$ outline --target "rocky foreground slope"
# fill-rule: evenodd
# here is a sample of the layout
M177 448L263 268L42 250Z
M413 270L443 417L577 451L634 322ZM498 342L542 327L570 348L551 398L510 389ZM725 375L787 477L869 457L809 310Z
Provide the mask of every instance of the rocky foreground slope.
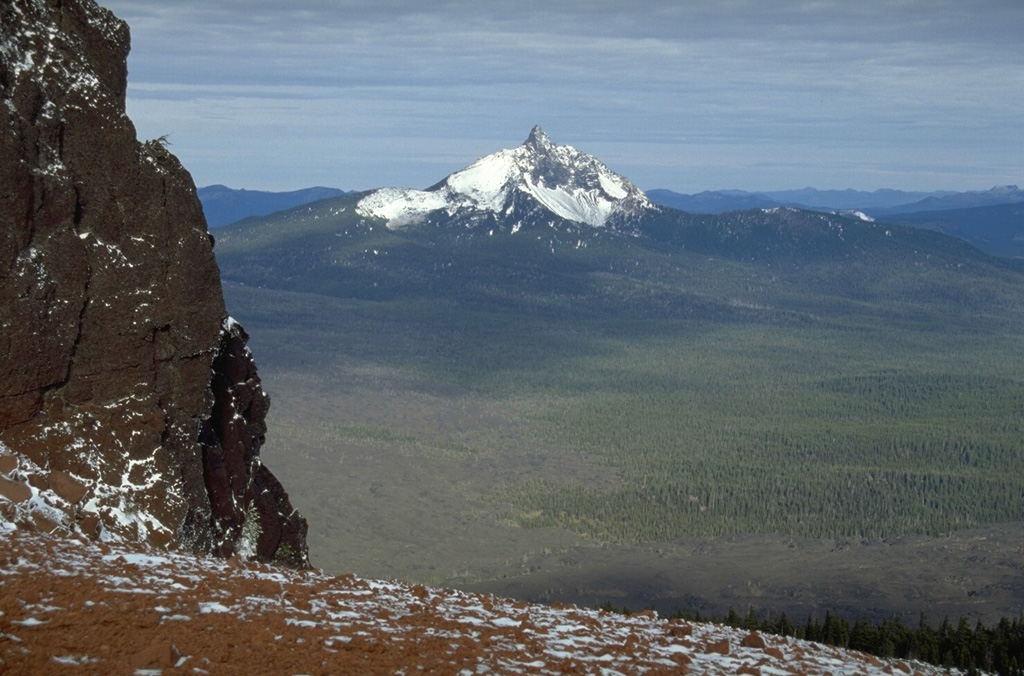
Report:
M268 404L240 327L226 316L212 244L191 177L159 141L140 143L125 110L129 32L126 24L90 0L12 0L0 5L0 445L10 459L0 482L0 516L48 530L57 528L156 544L179 543L198 551L229 555L236 551L297 566L307 565L304 520L292 508L280 484L258 459Z
M870 656L793 639L749 633L716 625L661 620L651 612L628 617L572 607L551 607L459 592L279 568L234 558L225 560L18 531L0 521L0 672L20 673L273 674L591 674L609 676L618 674L889 675L941 673L937 668L915 663L882 661Z

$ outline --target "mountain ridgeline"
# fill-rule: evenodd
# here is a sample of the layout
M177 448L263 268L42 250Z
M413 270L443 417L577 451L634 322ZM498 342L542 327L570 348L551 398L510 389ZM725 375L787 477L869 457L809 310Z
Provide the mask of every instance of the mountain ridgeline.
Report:
M647 194L656 203L692 213L722 213L727 211L784 206L822 211L859 211L878 218L898 214L988 206L1000 204L1018 203L1024 201L1024 192L1014 185L1004 185L985 191L953 192L948 191L922 192L911 192L889 189L881 189L870 192L853 190L818 190L810 187L801 189L763 192L750 192L738 190L705 191L694 194L685 194L663 189L650 190Z
M346 193L339 189L323 187L313 187L294 191L278 192L238 189L232 189L220 184L199 188L196 193L202 204L208 228L216 228L233 223L248 217L266 215L311 202L336 196Z
M1019 285L1018 276L1004 264L953 238L923 229L880 224L823 213L783 207L698 216L652 203L638 188L594 158L571 147L554 144L538 126L521 146L485 157L425 190L389 188L331 198L217 230L217 255L225 279L253 285L368 300L435 299L481 310L547 310L592 316L612 312L652 318L670 316L773 317L806 322L850 303L916 303L960 315L992 303L1012 302L1004 285Z

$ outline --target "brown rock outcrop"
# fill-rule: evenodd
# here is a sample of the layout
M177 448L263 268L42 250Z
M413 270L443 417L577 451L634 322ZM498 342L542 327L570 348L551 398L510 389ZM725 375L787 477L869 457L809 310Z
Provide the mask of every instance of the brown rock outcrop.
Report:
M196 550L228 554L241 547L259 558L307 566L304 520L290 506L282 488L257 458L268 405L239 326L227 319L211 242L191 177L160 140L140 143L125 110L129 32L126 24L90 0L14 0L0 8L0 392L0 444L27 460L17 472L59 473L64 498L51 490L46 497L72 521L95 513L109 533L154 543L178 542Z
M740 645L744 647L753 648L763 650L766 648L766 643L763 637L757 632L755 631L750 633L742 639Z

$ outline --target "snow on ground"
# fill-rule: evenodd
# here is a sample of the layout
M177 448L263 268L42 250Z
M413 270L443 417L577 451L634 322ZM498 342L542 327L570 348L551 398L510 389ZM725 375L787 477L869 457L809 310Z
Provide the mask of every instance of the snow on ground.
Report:
M649 612L628 617L572 607L537 605L420 586L276 568L234 559L229 561L29 532L0 522L0 672L23 673L247 674L448 674L466 676L493 674L762 674L900 675L941 673L935 667L893 662L796 640L752 634L715 625L666 621Z
M482 158L465 169L451 175L446 180L446 187L452 193L465 196L477 208L494 212L501 211L507 198L508 184L516 175L518 169L513 151L506 150Z
M608 218L617 208L617 202L609 199L599 191L580 188L569 188L561 187L549 190L543 183L533 183L527 175L524 182L528 193L553 213L563 218L595 227L603 227Z
M446 195L442 193L400 188L385 188L376 191L361 200L358 205L358 210L363 216L382 218L388 220L388 227L393 229L416 223L424 215L432 211L443 209L449 206Z

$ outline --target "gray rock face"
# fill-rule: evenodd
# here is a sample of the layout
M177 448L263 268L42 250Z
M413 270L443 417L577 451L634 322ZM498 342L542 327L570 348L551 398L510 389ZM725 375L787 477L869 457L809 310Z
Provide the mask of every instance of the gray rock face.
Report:
M0 360L0 443L21 459L9 479L30 484L35 496L58 512L34 511L69 526L86 522L114 535L161 544L176 541L194 549L228 555L243 545L258 557L306 566L305 521L289 506L286 494L258 459L268 401L260 386L241 328L227 319L212 245L191 177L158 140L140 144L125 109L129 32L126 24L90 0L14 0L0 10ZM74 504L52 491L48 477L55 473L84 487L85 492ZM245 404L229 422L222 420L226 400ZM230 517L220 505L232 504ZM255 532L260 546L249 546Z

